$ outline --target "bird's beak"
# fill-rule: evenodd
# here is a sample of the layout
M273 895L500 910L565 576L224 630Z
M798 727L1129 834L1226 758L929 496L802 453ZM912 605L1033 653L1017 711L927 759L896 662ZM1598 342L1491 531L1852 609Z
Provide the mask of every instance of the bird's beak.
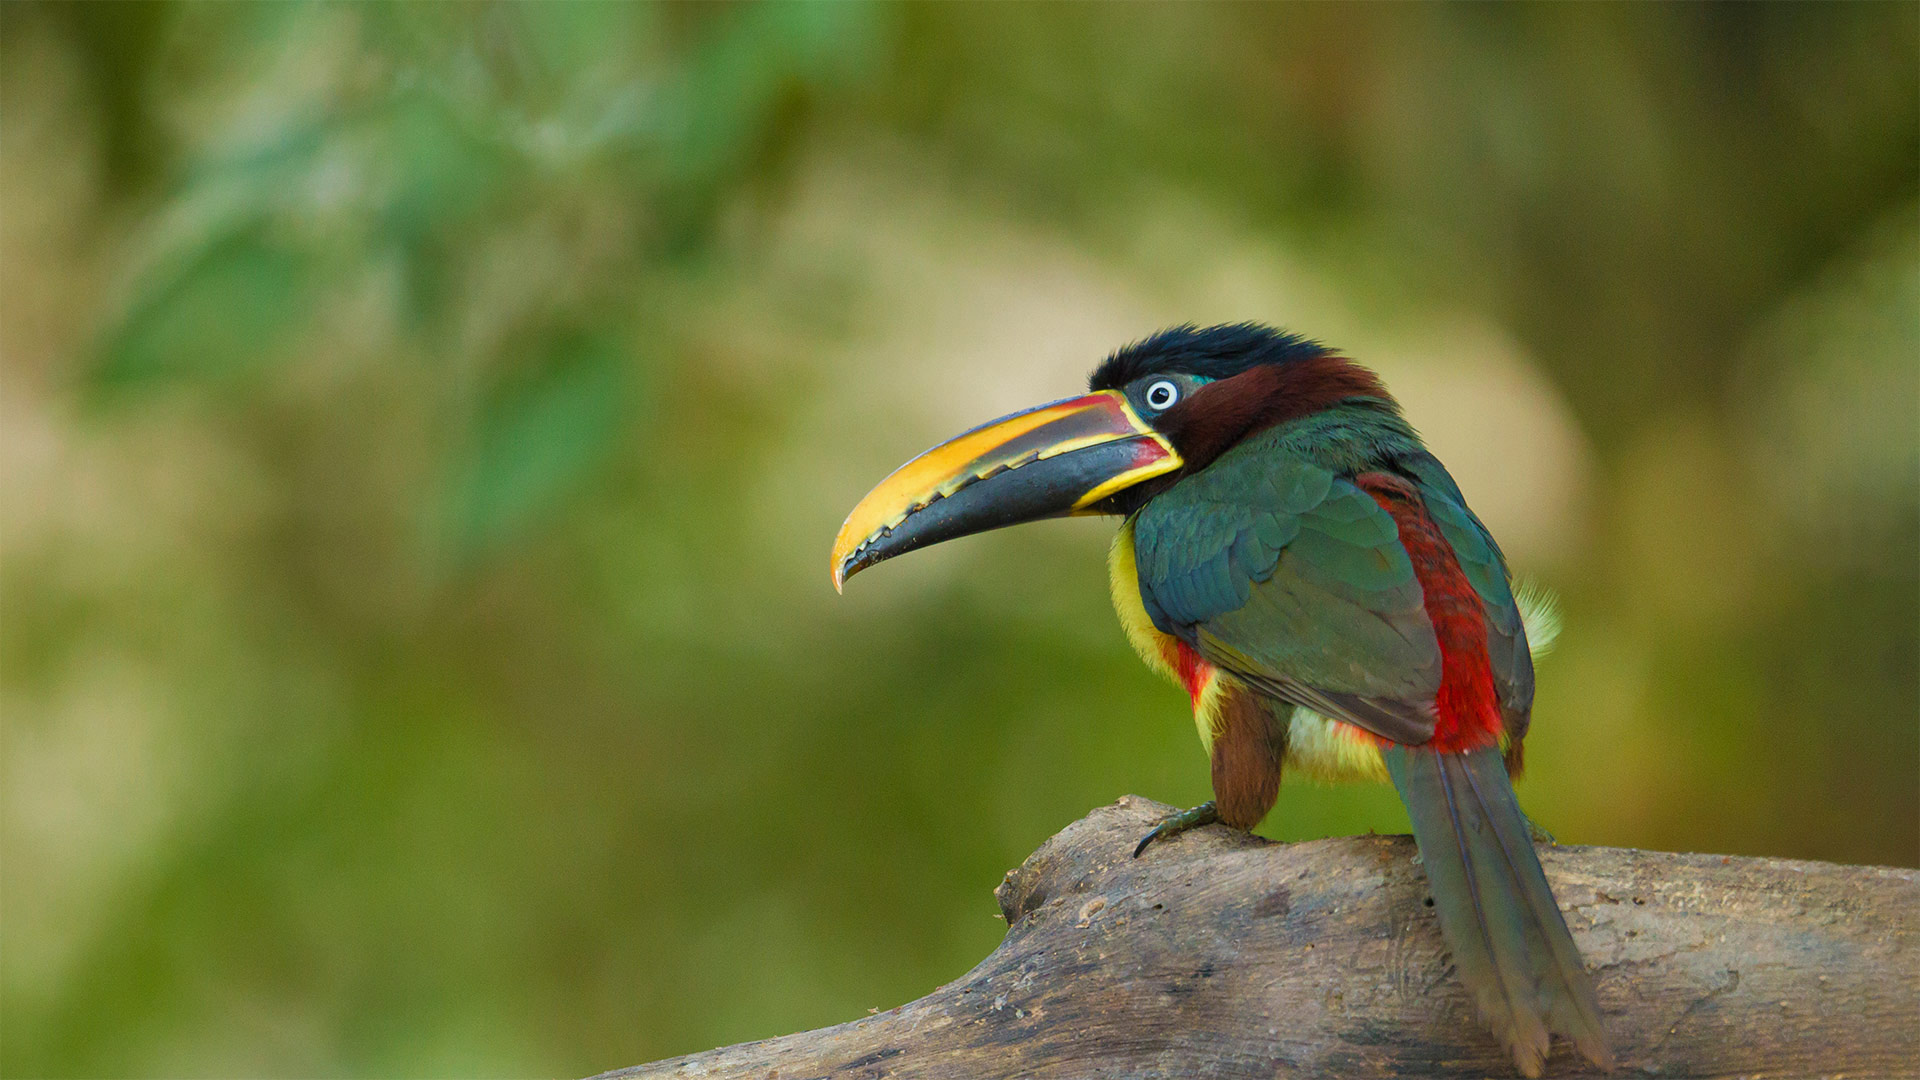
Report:
M837 535L831 555L831 574L836 590L855 572L896 555L953 538L1043 518L1091 512L1090 507L1122 489L1181 468L1182 460L1165 437L1143 422L1120 392L1110 390L1040 406L978 427L919 455L889 475L854 508Z

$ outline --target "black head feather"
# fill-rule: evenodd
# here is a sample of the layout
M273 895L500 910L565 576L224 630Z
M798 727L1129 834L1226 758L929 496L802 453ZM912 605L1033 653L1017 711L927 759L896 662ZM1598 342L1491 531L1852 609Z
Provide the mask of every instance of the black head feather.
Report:
M1120 388L1146 375L1176 373L1215 379L1229 378L1264 364L1286 363L1331 355L1331 351L1318 342L1258 323L1246 322L1198 328L1189 323L1163 330L1114 352L1096 368L1089 380L1090 391Z

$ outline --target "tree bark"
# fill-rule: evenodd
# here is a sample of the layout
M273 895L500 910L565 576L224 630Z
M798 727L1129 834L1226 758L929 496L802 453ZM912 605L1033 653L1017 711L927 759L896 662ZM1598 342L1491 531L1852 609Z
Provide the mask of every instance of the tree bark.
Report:
M845 1024L605 1073L600 1080L675 1077L814 1078L1511 1076L1512 1064L1483 1028L1447 961L1411 837L1367 836L1282 844L1212 826L1157 844L1138 860L1128 857L1136 840L1171 807L1130 796L1090 814L1046 842L995 891L1010 927L1002 944L970 973L914 1002ZM1920 1076L1920 871L1797 861L1542 845L1541 861L1595 979L1621 1076ZM1548 1076L1591 1073L1567 1044L1557 1040Z

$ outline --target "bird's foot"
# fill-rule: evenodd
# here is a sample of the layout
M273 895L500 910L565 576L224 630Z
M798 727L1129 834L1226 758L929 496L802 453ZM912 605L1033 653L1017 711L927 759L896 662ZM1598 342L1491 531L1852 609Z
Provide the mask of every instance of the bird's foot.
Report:
M1194 828L1218 822L1219 818L1214 801L1208 801L1197 806L1168 816L1140 840L1133 853L1133 858L1138 858L1155 839L1170 837Z
M1557 847L1557 841L1554 836L1542 827L1533 819L1523 813L1522 818L1526 821L1531 839L1537 844L1544 844Z

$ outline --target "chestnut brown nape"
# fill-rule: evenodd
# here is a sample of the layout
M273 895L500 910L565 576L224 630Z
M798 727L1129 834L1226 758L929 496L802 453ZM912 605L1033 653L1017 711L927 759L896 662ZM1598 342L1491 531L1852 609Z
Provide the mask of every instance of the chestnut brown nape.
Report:
M1241 374L1204 385L1157 419L1156 426L1171 439L1186 463L1187 473L1205 467L1229 448L1260 430L1358 399L1377 401L1389 408L1398 408L1380 380L1372 371L1339 355L1327 353L1311 358L1256 367Z

